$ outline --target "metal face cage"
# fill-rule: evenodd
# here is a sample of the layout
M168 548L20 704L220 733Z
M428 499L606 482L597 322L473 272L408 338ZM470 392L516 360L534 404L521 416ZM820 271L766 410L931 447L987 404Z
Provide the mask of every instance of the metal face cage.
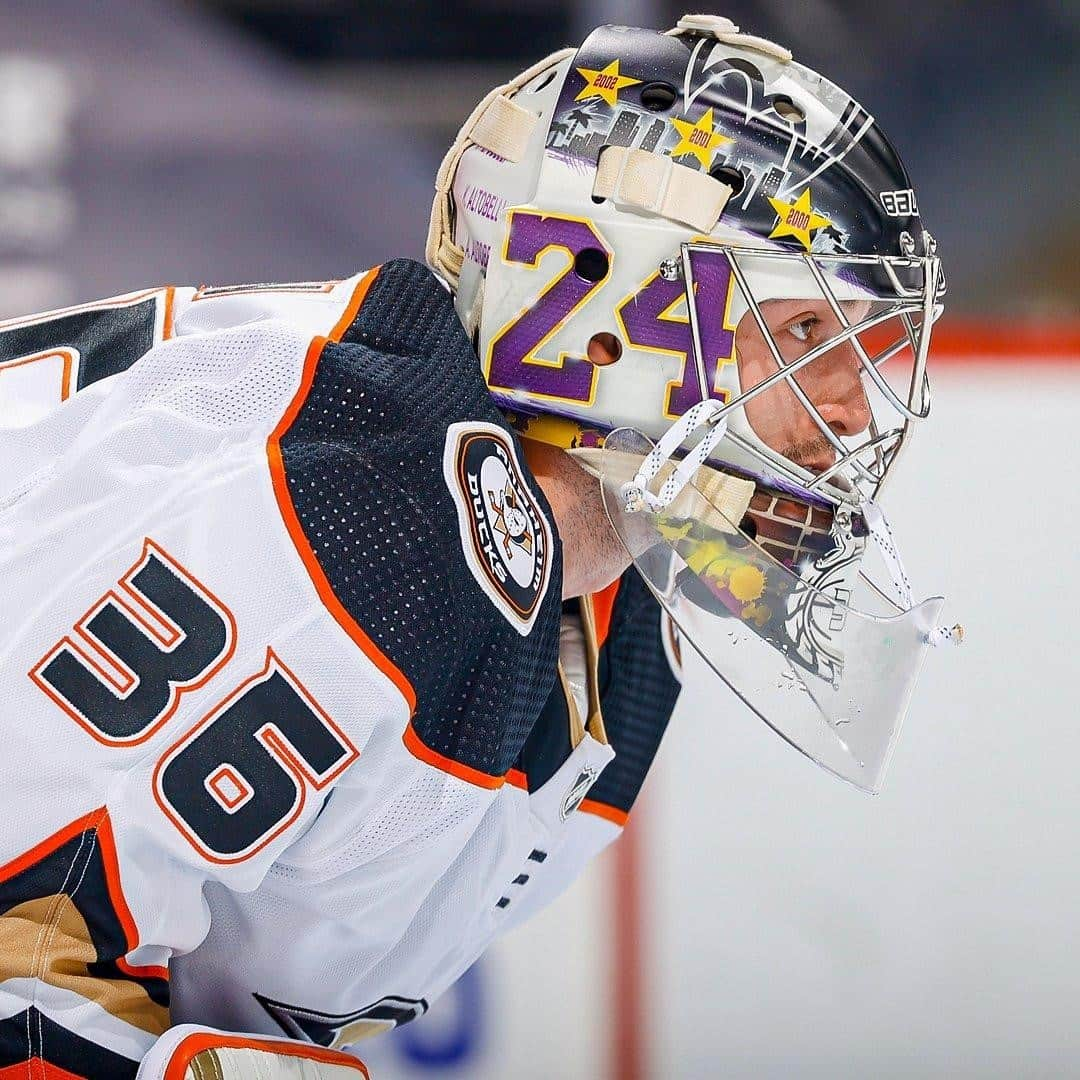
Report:
M946 285L933 238L926 232L922 238L923 254L917 256L915 240L906 232L901 238L900 256L814 254L721 245L698 241L681 245L681 259L664 262L661 275L684 278L694 352L695 370L704 401L714 392L703 345L707 320L720 318L716 311L702 311L697 301L697 281L706 261L723 257L777 369L755 385L737 389L717 415L716 420L744 411L747 403L781 383L787 385L836 456L829 468L814 473L783 456L755 437L749 423L729 426L727 437L746 455L806 491L814 492L834 503L856 506L876 497L915 423L929 417L932 397L926 367L933 324L941 314ZM805 299L824 299L841 330L793 360L784 358L760 304L771 297L755 295L755 270L800 277ZM814 361L847 342L857 358L871 418L858 439L836 433L795 377ZM866 316L854 322L844 301L857 298L871 301Z

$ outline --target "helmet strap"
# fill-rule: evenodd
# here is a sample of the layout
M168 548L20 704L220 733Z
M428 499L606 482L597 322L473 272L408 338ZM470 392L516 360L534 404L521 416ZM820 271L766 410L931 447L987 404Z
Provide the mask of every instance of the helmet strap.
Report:
M630 206L687 225L700 232L709 233L716 225L734 191L732 187L708 174L695 171L674 161L671 157L638 148L610 145L605 148L598 159L592 195L594 199L610 199L618 205Z
M436 176L434 197L426 246L426 258L429 265L445 279L452 289L456 289L464 261L464 251L453 239L453 207L452 188L458 165L466 150L474 146L480 146L504 159L516 162L524 156L528 142L538 118L512 102L511 97L530 81L575 54L576 49L564 49L552 54L520 74L509 82L490 91L468 117L443 160Z

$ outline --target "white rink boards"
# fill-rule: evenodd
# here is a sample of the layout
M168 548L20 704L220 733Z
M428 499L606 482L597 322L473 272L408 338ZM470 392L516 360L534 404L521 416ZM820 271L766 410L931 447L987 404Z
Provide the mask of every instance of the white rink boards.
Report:
M419 1077L614 1080L610 1044L633 1018L612 1015L619 973L636 964L644 980L640 1077L705 1078L1009 1078L1080 1074L1080 780L1080 731L1074 644L1080 605L1080 505L1074 472L1080 463L1080 366L938 366L934 421L918 435L885 501L917 593L946 592L945 621L965 623L965 646L930 655L882 794L874 799L830 778L786 745L728 694L705 682L696 664L640 806L641 951L612 956L610 857L560 902L485 958L470 990L438 1004L430 1016L366 1053L376 1080Z

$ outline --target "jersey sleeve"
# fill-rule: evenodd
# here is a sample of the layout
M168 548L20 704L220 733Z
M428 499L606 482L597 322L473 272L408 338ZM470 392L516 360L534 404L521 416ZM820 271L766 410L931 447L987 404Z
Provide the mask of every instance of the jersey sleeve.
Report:
M0 480L0 507L17 499L40 483L84 428L105 395L109 377L123 372L172 333L173 288L165 287L120 296L76 307L0 322L0 459L5 464Z
M404 728L383 724L369 739L308 832L281 855L263 882L248 894L207 889L211 923L206 941L174 964L174 1017L232 1029L283 1033L338 1047L420 1015L486 944L504 913L497 903L533 849L530 807L507 779L555 679L561 597L558 537L542 492L526 468L519 445L493 404L448 293L424 267L405 261L384 265L342 339L313 346L301 385L272 440L276 495L293 542L327 610L358 649L377 660L409 706Z
M270 320L287 323L300 333L336 340L353 321L376 270L371 270L337 281L190 288L162 286L0 322L0 431L30 427L79 394L98 393L111 377L124 373L158 344L177 337L194 336Z
M376 271L368 271L340 281L191 288L163 286L0 322L0 458L5 464L0 486L0 505L30 489L48 473L53 462L74 443L117 377L126 373L157 346L172 339L205 335L269 320L287 324L299 333L336 340L352 322Z
M173 314L177 290L163 286L72 307L0 322L0 425L22 427L47 414L79 392L125 370L155 346L173 335Z

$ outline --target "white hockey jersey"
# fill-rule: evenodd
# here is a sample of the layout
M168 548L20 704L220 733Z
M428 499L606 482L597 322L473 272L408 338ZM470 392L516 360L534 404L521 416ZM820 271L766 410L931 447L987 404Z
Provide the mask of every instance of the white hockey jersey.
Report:
M669 672L645 661L660 656L658 611L639 584L624 583L579 607L581 634L561 603L559 542L544 498L489 396L448 295L424 267L402 260L340 283L155 290L0 326L0 695L5 748L0 771L0 1070L37 1060L59 1077L165 1076L175 1066L178 1040L157 1040L175 1022L280 1036L336 1049L420 1015L504 929L554 897L619 830L653 756L677 690ZM616 767L599 709L607 692L627 736Z

